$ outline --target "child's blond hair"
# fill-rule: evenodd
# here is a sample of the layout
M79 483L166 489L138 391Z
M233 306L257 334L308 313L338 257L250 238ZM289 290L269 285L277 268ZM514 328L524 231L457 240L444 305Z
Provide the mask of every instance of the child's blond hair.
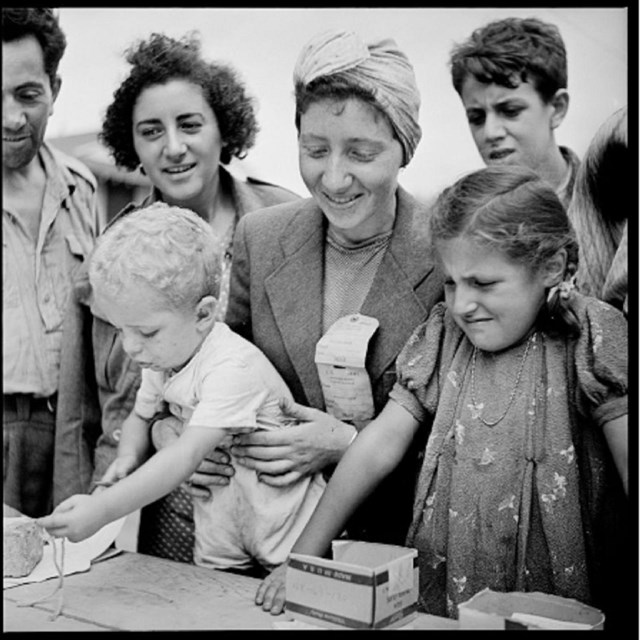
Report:
M113 223L101 236L91 257L89 272L90 282L95 291L102 291L114 297L130 286L143 285L150 288L162 296L174 309L193 308L205 296L210 295L218 299L220 283L222 246L209 224L190 210L161 203L155 203L125 215Z

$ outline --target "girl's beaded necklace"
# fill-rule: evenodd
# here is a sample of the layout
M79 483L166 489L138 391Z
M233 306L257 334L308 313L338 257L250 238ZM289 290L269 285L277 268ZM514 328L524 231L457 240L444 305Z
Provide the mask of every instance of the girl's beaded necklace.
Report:
M481 415L480 410L484 405L477 403L475 389L475 379L476 361L478 348L474 346L471 364L471 398L474 406L478 413L478 417L485 426L493 427L503 420L507 414L515 398L520 382L524 367L528 354L531 345L535 340L536 333L534 332L527 341L523 355L521 357L520 364L516 380L509 399L506 408L500 417L494 420L485 420Z

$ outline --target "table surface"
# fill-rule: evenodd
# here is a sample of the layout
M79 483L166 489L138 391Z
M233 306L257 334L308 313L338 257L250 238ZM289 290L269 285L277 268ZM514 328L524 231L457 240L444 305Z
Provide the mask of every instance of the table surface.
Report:
M30 603L51 593L57 584L57 579L23 585L4 590L3 631L61 631L258 629L281 628L286 616L272 616L254 604L254 596L260 580L238 574L213 570L136 553L123 552L118 555L93 564L90 571L64 576L64 602L62 614L54 621L49 619L58 602L57 596L29 607L19 606ZM457 621L419 614L411 627L425 629L457 629Z

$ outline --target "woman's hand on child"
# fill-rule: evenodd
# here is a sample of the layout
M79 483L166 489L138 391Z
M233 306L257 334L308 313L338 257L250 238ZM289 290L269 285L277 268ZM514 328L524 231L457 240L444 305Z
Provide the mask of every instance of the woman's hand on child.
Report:
M182 428L182 422L176 416L171 415L155 421L152 426L151 431L151 436L152 442L156 450L161 450L174 442L178 438Z
M272 571L261 583L258 588L255 599L255 603L265 611L270 612L273 616L283 612L285 603L285 593L286 563Z
M231 463L231 456L222 449L216 448L210 452L202 462L194 473L184 485L185 490L192 496L196 498L207 499L211 496L210 486L223 486L229 484L230 478L234 475L235 471Z
M37 519L37 523L46 529L52 535L56 537L66 537L72 542L78 542L87 538L95 533L106 524L105 515L94 497L84 494L76 494L62 502L50 515Z
M272 486L286 486L296 482L301 478L321 471L327 466L338 462L346 450L355 432L354 427L340 421L324 412L283 399L281 407L286 415L300 424L277 430L257 430L253 432L234 436L231 452L239 463L256 471L261 481Z

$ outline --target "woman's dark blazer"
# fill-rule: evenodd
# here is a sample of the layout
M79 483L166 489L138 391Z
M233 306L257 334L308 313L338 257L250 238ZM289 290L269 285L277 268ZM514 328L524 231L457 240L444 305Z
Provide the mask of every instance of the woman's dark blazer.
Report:
M326 219L314 200L310 198L276 206L246 214L239 222L234 240L234 254L226 322L231 328L257 345L274 364L289 386L297 402L323 410L325 405L314 359L316 345L322 334L323 265ZM379 327L370 341L366 365L372 384L376 416L380 412L395 381L395 359L414 329L426 319L432 307L443 296L442 275L433 258L428 235L428 208L399 187L397 193L397 215L391 240L361 310L362 314L374 317L379 321ZM361 516L368 509L364 506L352 522L362 522L356 529L349 529L360 538L402 544L411 511L415 464L403 464L403 482L385 482L370 501L374 510L369 517Z

